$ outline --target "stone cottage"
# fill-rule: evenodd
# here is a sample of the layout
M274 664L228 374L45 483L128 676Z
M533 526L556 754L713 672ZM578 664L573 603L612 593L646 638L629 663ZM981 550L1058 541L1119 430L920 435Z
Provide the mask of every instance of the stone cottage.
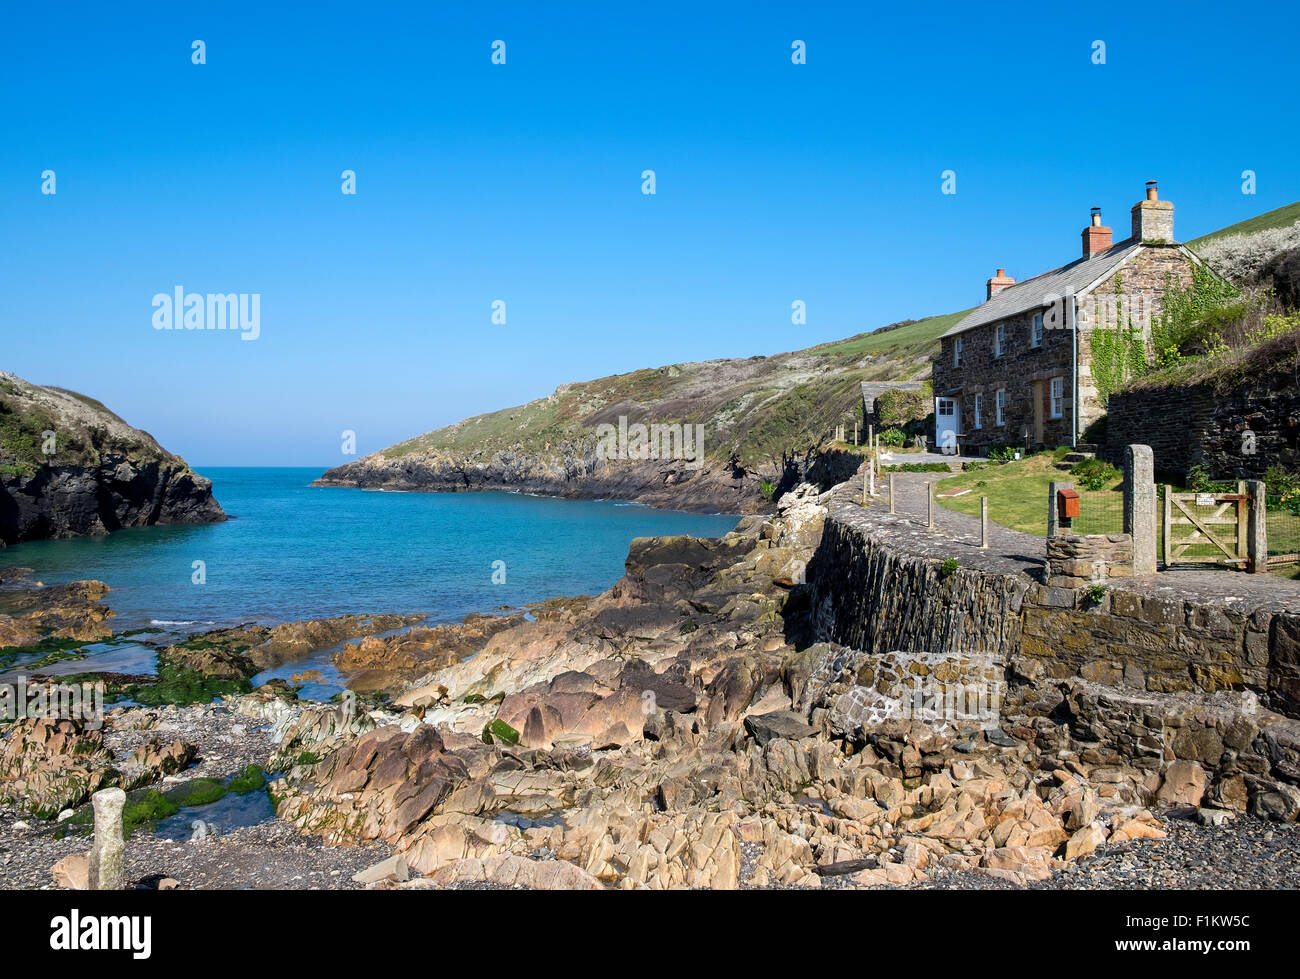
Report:
M1174 204L1159 199L1156 182L1148 181L1145 197L1131 208L1131 237L1113 243L1111 228L1102 226L1100 208L1092 208L1090 224L1082 230L1082 257L1019 283L1001 268L987 282L986 300L941 337L941 353L933 364L936 429L936 447L980 454L993 446L1042 447L1078 444L1088 426L1106 412L1106 386L1094 372L1093 334L1108 329L1117 337L1140 336L1149 355L1152 317L1159 315L1163 297L1172 288L1186 288L1192 282L1192 268L1202 261L1174 238Z

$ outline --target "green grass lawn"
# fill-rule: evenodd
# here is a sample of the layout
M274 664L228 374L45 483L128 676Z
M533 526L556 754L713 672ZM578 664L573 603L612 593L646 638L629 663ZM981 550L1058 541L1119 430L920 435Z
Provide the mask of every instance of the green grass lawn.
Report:
M1051 481L1071 481L1080 495L1080 517L1073 522L1073 532L1084 534L1123 532L1122 477L1112 481L1099 491L1087 491L1067 472L1055 468L1055 459L1051 452L1042 452L1021 460L964 473L940 480L936 487L936 501L945 508L974 516L980 515L980 496L988 497L990 521L1035 536L1045 537L1047 530L1047 509ZM1300 517L1288 512L1270 510L1268 516L1270 553L1300 553ZM1182 557L1222 557L1222 552L1213 544L1193 544ZM1157 520L1157 555L1163 560L1163 520ZM1164 484L1157 484L1157 514L1163 513ZM1283 568L1274 573L1297 578L1297 568ZM1174 485L1174 492L1188 492L1185 487ZM1183 536L1189 528L1179 527L1179 536ZM959 496L950 495L963 490L969 491Z
M1055 468L1055 458L1051 452L1041 452L1024 459L1000 465L995 463L976 471L962 473L939 481L936 488L937 502L946 508L975 516L979 516L981 496L989 498L989 521L1036 536L1046 537L1050 483L1054 481L1074 481L1081 497L1079 518L1075 520L1073 529L1079 533L1122 533L1122 508L1121 479L1116 479L1100 491L1094 492L1082 489L1067 472ZM964 490L969 491L959 496L950 495Z

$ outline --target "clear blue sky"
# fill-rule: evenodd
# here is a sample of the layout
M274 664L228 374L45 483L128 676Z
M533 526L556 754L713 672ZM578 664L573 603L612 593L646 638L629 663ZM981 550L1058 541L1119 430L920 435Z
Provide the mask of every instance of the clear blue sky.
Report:
M337 465L342 429L356 430L361 454L471 414L533 400L565 382L686 360L775 353L977 303L996 265L1021 278L1076 257L1091 204L1125 237L1130 207L1151 177L1177 206L1177 235L1183 240L1300 198L1293 73L1300 21L1293 5L1254 5L1239 11L1187 3L1086 4L1048 13L1040 4L982 3L951 14L930 3L884 13L861 4L316 4L4 5L0 47L0 368L95 396L196 465ZM151 297L179 285L196 292L261 293L261 338L153 330ZM356 170L358 195L340 194L342 170ZM1241 170L1257 171L1258 194L1241 194ZM40 194L43 170L57 172L57 196ZM790 303L807 302L808 324L791 325ZM642 170L657 171L657 195L641 194ZM807 65L790 64L793 40L807 42ZM494 299L507 302L507 325L489 322ZM939 193L945 169L957 172L957 195ZM191 64L192 40L206 41L207 64ZM507 42L507 64L490 64L495 39ZM1092 64L1092 41L1106 41L1106 65Z

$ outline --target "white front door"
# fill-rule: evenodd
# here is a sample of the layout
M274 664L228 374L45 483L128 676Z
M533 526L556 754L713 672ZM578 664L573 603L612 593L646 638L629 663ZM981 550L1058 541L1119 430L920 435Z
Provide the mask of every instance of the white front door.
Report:
M935 449L946 454L954 454L958 447L957 436L961 434L961 419L960 398L937 397L935 402L936 434Z

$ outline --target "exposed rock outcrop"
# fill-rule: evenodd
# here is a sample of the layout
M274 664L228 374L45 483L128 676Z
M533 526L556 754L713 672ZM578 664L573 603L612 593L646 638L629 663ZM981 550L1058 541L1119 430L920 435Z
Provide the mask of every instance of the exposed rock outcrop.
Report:
M148 433L131 427L97 401L62 389L32 385L11 374L0 372L0 546L30 540L104 534L126 527L211 522L225 519L225 514L211 493L211 481L192 471L182 459L164 450Z

